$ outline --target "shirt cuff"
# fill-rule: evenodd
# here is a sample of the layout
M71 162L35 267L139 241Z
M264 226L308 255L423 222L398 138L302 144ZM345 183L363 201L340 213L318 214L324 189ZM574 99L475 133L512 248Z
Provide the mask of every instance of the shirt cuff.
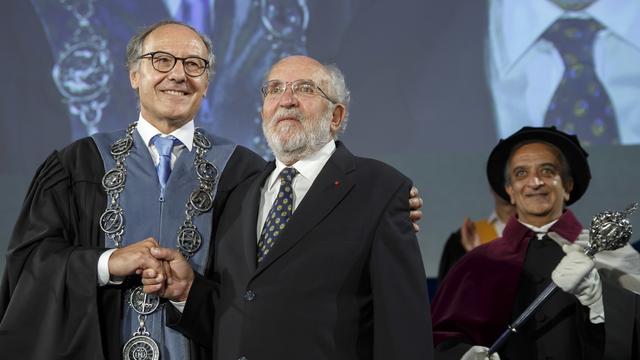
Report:
M186 301L174 301L170 300L170 302L181 314L182 312L183 314L186 303Z
M110 249L102 253L99 258L97 267L98 273L98 286L113 285L117 285L122 283L124 279L120 277L111 278L108 265L110 257L117 249L113 248L115 249Z

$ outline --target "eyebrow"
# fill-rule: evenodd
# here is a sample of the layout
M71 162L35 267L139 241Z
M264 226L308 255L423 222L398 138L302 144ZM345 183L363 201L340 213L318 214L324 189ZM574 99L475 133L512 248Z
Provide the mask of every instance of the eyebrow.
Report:
M515 164L513 167L512 171L514 171L520 169L526 169L534 167L553 167L554 169L558 169L560 168L559 164L555 164L550 162L546 162L539 165L527 165L523 164L521 165Z
M170 54L174 56L175 57L176 56L174 52L168 50L156 49L157 50L152 50L144 52L142 53L147 54L145 53L160 52ZM195 54L188 54L183 58L196 57L201 58L207 60L208 60L208 54L203 56Z
M557 164L550 162L546 162L548 163L543 163L538 166L541 167L548 167L559 168L559 164Z

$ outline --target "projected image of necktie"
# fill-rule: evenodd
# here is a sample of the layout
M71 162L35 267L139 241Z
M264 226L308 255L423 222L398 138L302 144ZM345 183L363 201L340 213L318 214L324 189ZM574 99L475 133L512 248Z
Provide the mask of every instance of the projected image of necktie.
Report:
M552 126L571 134L578 134L583 145L602 144L619 144L619 137L615 114L609 95L594 71L593 50L593 42L598 32L603 29L602 25L594 19L573 19L561 19L552 24L542 37L548 41L552 42L561 55L565 68L562 78L551 100L545 116L545 126Z

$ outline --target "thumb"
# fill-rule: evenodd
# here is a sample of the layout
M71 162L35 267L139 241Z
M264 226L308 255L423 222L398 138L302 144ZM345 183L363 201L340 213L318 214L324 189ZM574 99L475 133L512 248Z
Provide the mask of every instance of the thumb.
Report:
M182 258L182 256L177 250L166 248L155 247L150 250L150 251L153 256L157 259L171 262L169 261L177 260Z
M566 244L562 246L562 249L565 254L569 254L574 252L578 252L583 253L584 251L582 247L576 244Z

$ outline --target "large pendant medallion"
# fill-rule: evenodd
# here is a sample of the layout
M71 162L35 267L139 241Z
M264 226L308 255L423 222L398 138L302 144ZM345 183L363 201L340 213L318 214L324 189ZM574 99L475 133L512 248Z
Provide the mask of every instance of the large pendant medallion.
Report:
M153 339L145 335L136 335L127 341L123 349L123 360L159 360L160 354L158 345Z
M132 308L138 313L142 315L147 315L153 313L158 307L160 303L160 299L159 296L152 294L148 294L143 292L142 286L139 286L132 290L129 299L129 303Z

